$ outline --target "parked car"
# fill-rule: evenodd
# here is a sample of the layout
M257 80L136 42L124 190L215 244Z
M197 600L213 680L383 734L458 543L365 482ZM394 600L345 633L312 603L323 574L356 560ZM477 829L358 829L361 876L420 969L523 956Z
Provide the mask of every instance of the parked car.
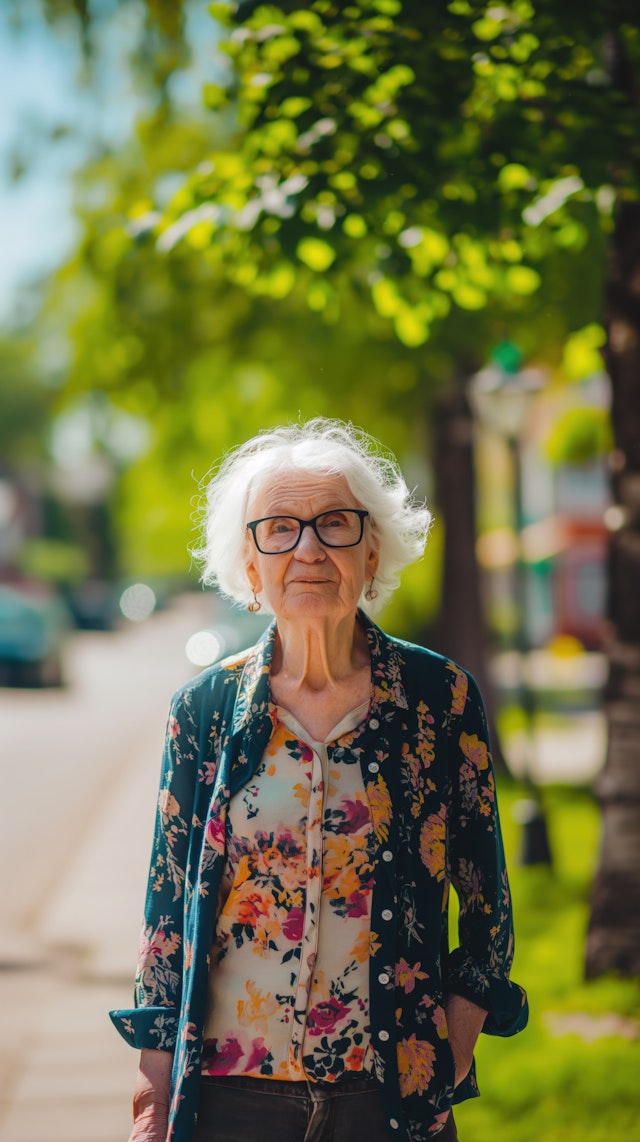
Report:
M30 687L59 686L63 684L62 650L70 625L69 613L63 601L48 588L29 584L0 584L0 685Z

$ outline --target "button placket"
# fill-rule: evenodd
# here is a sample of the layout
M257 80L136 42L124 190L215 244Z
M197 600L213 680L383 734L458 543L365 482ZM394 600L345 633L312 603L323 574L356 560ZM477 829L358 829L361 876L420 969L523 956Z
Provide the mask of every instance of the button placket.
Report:
M307 868L302 947L302 953L295 996L291 1044L295 1068L303 1074L301 1058L306 1027L306 1015L314 968L318 952L318 922L322 887L323 861L322 825L324 808L325 784L321 760L317 752L313 750L307 817Z

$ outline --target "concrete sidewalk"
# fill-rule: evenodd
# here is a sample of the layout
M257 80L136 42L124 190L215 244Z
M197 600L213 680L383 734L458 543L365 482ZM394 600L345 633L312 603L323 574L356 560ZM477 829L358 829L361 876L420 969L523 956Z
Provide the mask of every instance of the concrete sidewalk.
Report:
M202 595L184 599L146 624L109 637L103 653L110 679L115 665L121 670L113 694L105 694L96 750L107 758L105 776L96 775L76 807L79 827L55 845L48 833L42 846L33 845L32 868L23 879L23 896L13 889L12 926L1 941L0 1002L3 1030L0 1054L0 1142L125 1142L130 1134L132 1093L138 1056L116 1033L107 1015L111 1008L130 1005L153 824L164 723L171 692L193 672L182 652L188 636L208 621L208 607ZM52 694L19 693L21 724L25 708L36 718L43 707L47 722ZM79 750L78 765L86 767L86 751ZM25 757L25 766L36 768L37 758ZM97 692L102 693L103 679L95 677ZM43 900L40 886L43 877L48 888ZM52 736L55 742L65 741L65 734ZM57 757L49 755L47 762L55 766Z

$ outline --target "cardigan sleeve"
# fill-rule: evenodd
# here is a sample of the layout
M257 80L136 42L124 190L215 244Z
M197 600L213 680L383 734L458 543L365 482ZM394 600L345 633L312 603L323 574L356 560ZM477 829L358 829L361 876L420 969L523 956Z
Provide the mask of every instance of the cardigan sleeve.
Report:
M151 860L134 992L134 1008L110 1011L111 1020L124 1039L134 1047L173 1051L175 1047L180 1006L183 959L183 909L188 852L194 801L198 747L188 690L177 692L172 702L165 736Z
M509 979L514 949L511 899L496 799L495 783L484 707L477 685L470 676L463 675L466 693L461 716L453 718L451 729L452 765L452 810L449 825L449 855L451 879L459 899L459 947L450 953L446 973L448 990L464 996L488 1012L483 1031L497 1035L512 1035L527 1026L528 1010L525 991ZM457 694L459 702L461 676L459 672Z

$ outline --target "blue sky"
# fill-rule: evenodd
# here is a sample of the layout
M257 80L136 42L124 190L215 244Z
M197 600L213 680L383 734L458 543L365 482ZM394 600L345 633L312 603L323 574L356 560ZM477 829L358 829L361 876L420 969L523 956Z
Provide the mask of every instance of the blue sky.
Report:
M78 39L72 24L49 28L41 15L39 0L20 0L20 27L12 27L10 7L0 4L0 324L11 325L22 287L53 270L72 248L77 231L73 216L73 172L101 140L115 147L128 136L141 104L141 95L134 90L126 58L127 45L134 42L143 7L131 1L115 15L101 21L97 37L97 63L90 87L83 80L83 63ZM190 27L196 57L188 72L174 77L178 96L185 104L198 104L201 85L215 65L215 25L206 12L206 5L199 5ZM72 127L72 133L52 142L50 133L63 125ZM26 170L18 179L11 177L15 157Z

